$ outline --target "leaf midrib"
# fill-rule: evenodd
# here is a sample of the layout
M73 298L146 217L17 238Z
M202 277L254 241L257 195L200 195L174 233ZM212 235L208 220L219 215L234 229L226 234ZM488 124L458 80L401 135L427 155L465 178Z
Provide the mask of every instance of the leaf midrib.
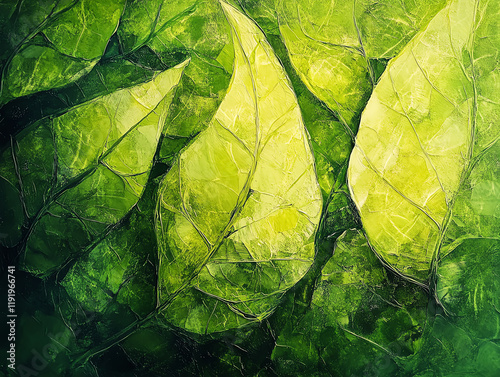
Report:
M253 71L249 60L243 48L243 45L237 32L234 26L228 18L233 34L233 41L236 40L249 70L252 84L254 100L255 116L256 140L254 150L254 154L252 157L252 163L245 183L238 197L237 201L228 221L216 240L209 249L205 257L200 263L198 267L192 272L180 287L170 294L166 301L158 307L158 313L166 309L179 293L190 286L191 282L196 278L220 247L225 239L229 235L234 224L245 205L249 197L251 186L257 165L258 158L260 153L259 149L260 145L259 132L260 125L258 103L258 98L256 90L256 85ZM198 233L200 232L186 211L184 215L194 226ZM207 238L200 234L203 240ZM181 186L180 181L178 186Z

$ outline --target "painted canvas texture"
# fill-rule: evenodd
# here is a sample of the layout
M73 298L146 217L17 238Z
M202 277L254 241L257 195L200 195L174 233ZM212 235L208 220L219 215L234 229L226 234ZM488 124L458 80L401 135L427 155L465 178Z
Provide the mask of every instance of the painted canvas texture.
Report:
M7 338L0 376L80 377L223 376L420 376L500 376L500 1L496 0L46 0L26 1L0 0L0 238Z

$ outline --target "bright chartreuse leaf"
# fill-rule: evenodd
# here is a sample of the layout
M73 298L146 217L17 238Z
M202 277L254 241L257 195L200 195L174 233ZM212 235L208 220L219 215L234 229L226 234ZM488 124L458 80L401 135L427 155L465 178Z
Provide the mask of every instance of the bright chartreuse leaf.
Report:
M371 250L363 233L357 230L348 230L337 238L334 254L324 267L314 290L310 306L302 317L291 316L288 312L288 319L276 340L276 345L272 354L272 360L279 375L309 376L314 375L356 375L369 375L373 372L380 376L395 376L399 369L399 358L413 354L419 347L422 326L425 321L427 296L419 287L403 281L387 271Z
M253 18L265 32L267 39L285 68L297 97L298 103L304 120L304 124L310 136L312 148L315 160L315 167L323 197L323 206L321 219L315 238L316 257L309 271L293 289L289 291L283 299L278 309L270 320L277 331L290 321L289 313L293 312L296 317L300 317L310 304L315 282L323 267L330 257L337 237L347 229L359 228L360 224L356 209L349 196L346 181L346 173L348 160L354 143L354 136L351 130L337 118L333 111L329 108L313 94L303 82L293 66L287 50L279 31L278 18L272 1L244 1L237 1L245 12Z
M160 185L157 213L157 234L159 246L159 273L158 290L159 300L166 309L164 316L175 325L197 333L220 331L265 317L273 310L281 295L306 273L314 257L314 237L321 213L321 194L314 170L314 161L296 98L281 65L258 27L231 5L221 3L232 29L235 52L233 75L228 92L207 129L201 132L182 153Z
M324 200L327 201L337 181L345 182L345 169L353 144L352 135L327 107L313 95L303 83L292 66L286 48L279 35L269 34L273 29L270 25L268 33L266 29L267 38L284 67L291 81L307 129L310 136L315 159L315 165L319 183L322 190Z
M352 195L360 212L364 227L375 250L390 266L411 279L425 283L429 275L431 264L440 254L445 255L450 247L465 239L498 237L500 226L498 211L500 200L498 193L500 170L500 155L499 134L500 73L496 52L500 47L500 37L494 32L500 25L499 4L495 2L464 0L455 0L435 16L426 29L419 33L388 66L364 111L354 151L351 156L348 178Z
M6 150L2 156L0 167L1 178L17 189L26 217L23 230L25 250L21 260L23 268L35 274L46 274L53 271L73 255L79 253L111 225L119 221L137 202L141 196L149 174L172 98L187 61L160 74L148 82L131 88L119 90L70 109L63 115L53 118L45 118L27 128L14 139L11 149Z
M41 91L64 86L76 80L90 71L104 53L110 37L116 31L126 0L94 0L50 1L41 1L19 2L9 18L2 21L6 35L3 42L4 46L1 56L2 64L0 103L5 103L15 98Z
M421 1L405 1L395 2L391 0L377 1L371 0L327 1L275 0L275 9L281 35L286 45L292 64L303 81L312 92L338 114L343 123L355 132L360 114L377 80L377 59L386 59L395 56L406 44L417 31L426 26L428 22L445 4L445 0ZM260 12L265 19L271 19L269 9Z
M287 50L279 31L278 21L274 7L274 1L239 1L240 6L256 21L266 34L267 39L282 63L289 77L303 117L305 126L310 136L315 162L315 167L323 197L323 211L315 241L316 257L312 268L297 287L284 300L280 308L301 307L308 304L315 280L319 272L330 256L336 239L344 230L360 226L357 220L356 209L348 196L345 176L347 168L348 159L354 144L354 136L351 130L337 118L333 112L308 89L294 68ZM287 308L279 312L287 312Z

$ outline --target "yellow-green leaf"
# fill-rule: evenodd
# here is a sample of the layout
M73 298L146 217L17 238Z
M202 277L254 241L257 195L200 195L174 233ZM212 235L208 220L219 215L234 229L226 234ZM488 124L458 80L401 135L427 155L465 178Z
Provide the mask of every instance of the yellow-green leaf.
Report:
M282 293L295 284L307 271L314 259L314 236L320 217L322 198L315 174L313 157L298 105L283 68L259 28L231 5L221 3L231 25L235 48L234 71L228 92L207 129L203 131L181 155L161 184L157 210L157 233L159 245L159 302L168 306L166 317L176 325L198 333L218 331L243 324L250 320L261 319L272 311Z
M351 156L349 171L350 189L361 214L364 227L375 250L391 266L404 275L421 282L426 282L432 261L451 244L470 237L498 237L500 230L497 211L500 202L497 191L500 166L499 161L499 129L500 77L498 60L495 56L500 46L497 30L500 20L498 3L468 0L455 0L437 14L425 30L418 34L388 66L364 111L354 151Z
M406 44L445 4L445 0L405 0L396 2L392 0L354 0L332 1L276 0L276 10L281 34L287 48L292 64L303 81L314 94L336 112L342 121L355 132L360 114L376 82L375 59L386 59L395 56Z

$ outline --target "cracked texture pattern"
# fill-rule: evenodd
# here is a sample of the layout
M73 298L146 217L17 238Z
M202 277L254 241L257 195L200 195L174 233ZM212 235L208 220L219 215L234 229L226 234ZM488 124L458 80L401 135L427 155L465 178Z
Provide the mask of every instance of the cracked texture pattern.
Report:
M26 215L25 227L29 230L23 257L23 267L35 274L46 274L63 264L68 257L79 252L110 225L119 221L141 197L157 147L173 92L187 62L174 68L158 75L149 82L100 97L71 109L59 117L44 119L28 128L13 141L13 147L3 154L2 159L6 163L2 164L2 179L17 189ZM66 232L72 232L71 243L67 239Z
M174 324L199 333L222 330L269 314L282 293L293 285L305 274L314 257L314 234L319 220L322 200L314 169L314 162L298 105L282 68L260 30L249 20L232 6L221 3L232 27L235 50L234 72L228 92L211 123L181 154L161 185L157 213L159 252L159 301L173 300L166 315Z
M81 305L84 310L101 313L112 310L114 299L117 303L126 305L138 316L142 317L148 314L155 308L156 260L153 251L155 247L154 225L145 204L133 208L129 217L122 220L119 225L109 232L88 254L78 258L70 270L61 282L69 296Z
M391 58L397 54L420 28L426 25L433 16L445 4L445 0L421 1L375 1L371 0L355 1L318 1L310 2L275 0L280 32L287 47L293 65L308 88L338 114L341 121L355 133L360 114L376 82L376 75L373 59Z
M60 87L78 79L90 71L105 52L109 40L117 27L125 4L125 0L92 0L46 1L19 1L9 18L0 19L1 26L10 30L8 37L8 48L1 52L1 72L0 104L5 103L15 98L41 91Z
M291 375L308 376L319 372L328 375L370 375L375 372L385 376L396 375L398 368L397 356L412 355L419 347L419 336L425 322L427 299L425 293L417 286L394 278L383 266L371 250L363 233L357 230L348 230L337 238L334 254L322 270L311 299L310 308L305 315L287 323L277 339L271 358L276 364L278 375L287 376Z
M500 331L500 279L498 273L500 266L500 243L496 238L470 238L464 240L440 260L437 270L436 296L445 311L430 319L423 334L421 347L414 357L405 365L405 372L410 375L444 375L496 376L500 368L500 349L498 342Z
M497 376L500 369L499 196L498 97L499 1L490 0L312 0L179 0L0 0L2 90L0 104L0 235L2 266L16 265L19 319L17 365L32 366L35 350L49 362L44 369L17 375L89 377L104 376L440 376ZM360 133L356 135L363 108Z
M121 49L141 64L155 66L151 61L156 60L162 65L170 66L172 61L181 56L189 56L192 62L186 69L175 96L166 122L169 136L162 145L160 158L170 163L179 150L178 145L186 143L195 135L207 127L225 95L232 72L234 53L229 25L218 0L192 0L175 2L160 0L154 1L137 1L127 3L117 34ZM154 59L143 61L135 56L141 56L145 51L149 51Z
M467 0L458 0L452 2L431 21L425 30L418 34L388 66L364 111L354 150L351 156L348 176L352 195L360 211L364 226L375 250L390 266L411 279L426 284L432 261L437 259L439 250L445 255L450 245L470 237L498 237L499 227L496 209L499 205L498 187L498 157L499 83L498 62L490 46L498 46L498 35L491 32L499 22L498 3Z

